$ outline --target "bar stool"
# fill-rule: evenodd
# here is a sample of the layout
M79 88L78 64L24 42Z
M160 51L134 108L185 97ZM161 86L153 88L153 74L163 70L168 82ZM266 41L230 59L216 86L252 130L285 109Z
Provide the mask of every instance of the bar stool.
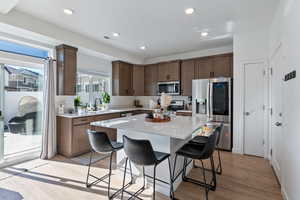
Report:
M112 169L112 161L113 153L117 152L123 148L123 144L118 142L110 141L110 140L105 132L99 132L88 130L87 132L89 140L90 145L92 148L88 167L88 171L86 181L86 187L90 187L100 182L104 182L105 179L108 178L108 198L111 199L113 198L123 190L123 188L120 189L111 195L110 194L110 189ZM93 155L95 152L103 154L109 154L101 159L102 160L106 159L109 155L110 158L109 165L109 173L99 178L94 175L90 173L91 163L92 165L92 159ZM130 164L131 179L130 183L129 183L123 187L126 187L133 183L132 182L132 173L131 166ZM89 177L94 177L95 181L91 183L89 183Z
M213 155L216 145L217 140L219 133L219 129L215 129L213 133L209 136L207 141L204 145L200 144L188 143L186 144L176 152L173 171L173 183L178 178L181 173L183 181L190 182L201 186L205 188L205 193L206 199L208 198L208 194L209 190L213 190L213 192L216 188L217 181L216 180L216 175L213 157ZM204 182L190 178L186 177L186 167L187 167L190 162L186 159L200 160L202 165L202 168L204 169L203 159L204 160L210 159L211 168L212 176L212 180L208 183L207 183L205 174L205 170L202 170ZM175 172L177 159L178 155L184 157L183 168L175 177Z
M220 175L222 174L222 164L221 160L220 145L220 139L222 136L222 134L223 124L222 124L216 128L219 133L217 140L216 147L218 155L218 165L216 169L216 173ZM190 141L189 142L189 143L196 144L205 145L206 142L207 144L208 138L207 136L196 136ZM194 160L193 164L195 168L202 168L198 166L197 166Z
M131 195L130 200L133 196L135 198L142 199L137 196L145 190L145 177L153 178L153 199L155 200L155 182L158 181L170 185L170 195L171 199L174 195L173 190L172 174L170 160L170 154L161 152L154 151L150 142L151 141L145 140L137 140L129 138L125 135L123 136L124 150L127 156L125 164L125 168L123 180L123 187L121 199L123 199L123 193L125 192ZM127 166L127 162L128 160L132 162L137 165L142 166L143 172L143 186L133 194L127 191L126 191L124 186L125 182ZM168 183L164 181L157 178L156 177L156 167L166 159L168 159L169 170L170 176L170 183ZM145 174L145 166L154 166L154 173L153 177L150 176Z

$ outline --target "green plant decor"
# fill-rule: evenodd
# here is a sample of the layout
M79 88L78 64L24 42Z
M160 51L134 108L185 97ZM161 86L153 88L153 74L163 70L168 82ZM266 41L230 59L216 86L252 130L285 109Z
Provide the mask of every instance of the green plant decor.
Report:
M80 97L79 96L75 98L74 101L74 106L75 108L81 105Z
M110 102L110 96L107 92L103 92L102 95L102 102L105 104L109 104Z

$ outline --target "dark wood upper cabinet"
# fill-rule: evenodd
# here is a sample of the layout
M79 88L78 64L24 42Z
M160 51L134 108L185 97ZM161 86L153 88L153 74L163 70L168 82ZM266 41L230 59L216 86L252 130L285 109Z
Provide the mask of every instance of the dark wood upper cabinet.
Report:
M196 79L214 78L223 77L233 77L233 54L231 53L229 54L225 54L213 56L198 58L195 61L195 73Z
M71 96L76 95L76 88L77 68L77 48L66 45L63 44L56 47L57 61L57 95L69 95Z
M174 61L164 62L156 64L140 65L135 65L120 61L114 61L112 64L112 92L113 96L157 96L157 82L181 81L181 95L186 96L192 96L192 79L204 79L222 77L232 77L233 59L233 53L228 54L225 54L178 61L179 60Z
M133 95L132 82L132 75L133 65L125 62L119 61L115 61L113 62L112 63L112 85L113 83L112 90L113 88L112 95L115 96L131 96Z
M143 82L145 83L144 88L145 88L144 95L147 96L155 96L157 95L157 91L158 73L158 65L156 64L152 64L148 65L145 65L144 74L145 81Z
M144 81L145 83L144 74L145 73L144 71L145 67L142 65L134 65L133 68L133 75L132 79L133 93L134 96L144 96Z
M213 60L209 57L202 57L204 58L199 58L195 60L195 78L197 79L201 79L212 78L213 76Z
M158 66L158 81L163 81L161 82L168 81L180 81L180 61L169 61L171 62L167 62L159 63Z
M213 76L216 77L232 77L233 75L232 69L233 67L233 54L226 54L222 55L218 55L213 57Z
M181 95L184 96L192 96L192 80L195 79L195 60L193 59L189 60L183 60L181 63Z

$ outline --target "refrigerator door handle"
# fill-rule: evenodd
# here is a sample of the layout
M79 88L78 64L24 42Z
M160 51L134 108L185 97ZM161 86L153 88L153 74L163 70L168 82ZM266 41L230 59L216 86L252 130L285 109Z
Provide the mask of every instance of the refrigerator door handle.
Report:
M209 114L209 118L213 118L213 84L211 81L209 84L209 107L210 113Z
M206 97L207 95L206 100L206 113L209 119L210 117L210 84L208 81L207 86L207 93Z

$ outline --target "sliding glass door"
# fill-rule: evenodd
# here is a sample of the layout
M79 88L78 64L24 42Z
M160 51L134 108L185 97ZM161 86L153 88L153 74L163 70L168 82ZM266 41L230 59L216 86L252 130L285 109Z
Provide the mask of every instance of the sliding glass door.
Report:
M13 159L22 156L22 155L40 151L42 138L42 134L43 98L43 84L44 72L42 67L22 66L11 65L7 63L0 63L0 108L1 112L0 123L0 160Z

